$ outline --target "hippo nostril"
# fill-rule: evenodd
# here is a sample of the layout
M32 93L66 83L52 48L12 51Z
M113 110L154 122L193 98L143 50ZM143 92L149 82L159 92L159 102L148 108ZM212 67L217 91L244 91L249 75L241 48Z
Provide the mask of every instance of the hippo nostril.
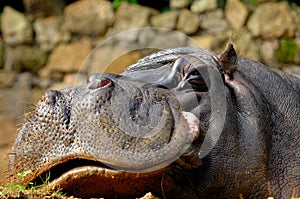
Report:
M54 105L55 104L57 100L57 96L59 95L59 91L53 90L51 90L47 92L43 95L42 94L42 99L41 99L42 101L47 103L48 104Z
M102 79L97 80L92 83L91 84L89 87L89 89L94 90L94 89L106 87L107 86L112 84L110 83L112 83L110 79L106 78L102 78Z

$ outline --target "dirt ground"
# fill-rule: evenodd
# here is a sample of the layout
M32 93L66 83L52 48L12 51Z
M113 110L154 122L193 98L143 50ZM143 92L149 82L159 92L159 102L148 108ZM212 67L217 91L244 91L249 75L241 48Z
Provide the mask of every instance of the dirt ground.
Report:
M16 129L17 129L17 120L10 117L3 117L1 118L0 119L0 166L0 182L7 176L8 166L8 155L11 149L11 147L17 135Z

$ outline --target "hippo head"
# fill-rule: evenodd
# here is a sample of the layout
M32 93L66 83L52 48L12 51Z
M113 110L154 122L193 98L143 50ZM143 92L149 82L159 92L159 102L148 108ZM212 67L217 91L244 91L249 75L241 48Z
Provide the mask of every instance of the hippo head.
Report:
M266 146L260 147L261 136L257 135L257 118L266 118L259 97L252 98L256 88L246 82L236 67L238 63L234 49L229 45L228 49L220 55L202 49L182 48L164 50L144 58L129 67L121 75L105 74L93 74L84 85L58 91L52 90L45 93L33 112L21 129L10 155L12 177L27 170L32 171L23 179L25 183L33 182L38 185L43 177L50 172L50 181L49 186L53 189L61 189L68 194L83 197L129 198L140 197L149 192L161 197L172 198L198 198L201 191L211 188L225 187L225 169L233 170L238 163L249 173L240 173L242 177L246 175L259 176L264 167ZM249 151L259 152L250 159L227 159L242 152L244 158ZM236 141L245 131L252 131L251 135L244 137L240 147L227 145ZM224 169L226 163L234 166ZM257 145L250 144L250 137ZM244 183L241 188L251 185ZM247 150L239 150L246 146ZM260 167L259 171L254 169Z

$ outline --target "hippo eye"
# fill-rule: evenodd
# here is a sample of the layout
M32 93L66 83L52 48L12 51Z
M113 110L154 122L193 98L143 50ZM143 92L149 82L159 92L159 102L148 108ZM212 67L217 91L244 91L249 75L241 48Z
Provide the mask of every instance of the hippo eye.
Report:
M187 79L196 79L201 77L201 76L197 70L195 69L194 69L187 75Z
M197 91L203 92L207 92L208 90L207 86L203 78L199 72L198 70L194 69L193 69L186 75L185 79L186 79L185 81L189 83L192 87L194 89Z

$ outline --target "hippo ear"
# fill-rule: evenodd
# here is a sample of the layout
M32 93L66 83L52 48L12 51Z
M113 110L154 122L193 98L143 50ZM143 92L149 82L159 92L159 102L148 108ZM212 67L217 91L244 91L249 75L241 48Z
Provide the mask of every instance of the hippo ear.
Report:
M218 55L218 60L219 64L225 73L231 76L232 72L234 72L236 70L237 64L237 55L233 46L231 43L229 43L226 48L225 51Z

